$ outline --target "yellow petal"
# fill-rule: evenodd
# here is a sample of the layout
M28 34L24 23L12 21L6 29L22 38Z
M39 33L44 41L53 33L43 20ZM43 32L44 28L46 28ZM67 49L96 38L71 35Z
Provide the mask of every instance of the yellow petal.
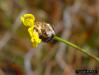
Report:
M33 35L33 28L35 27L30 27L28 30L29 33L32 38Z
M26 14L25 13L24 18L31 18L34 22L35 20L35 19L34 15L30 14Z
M34 26L34 23L35 19L34 15L30 14L25 14L24 17L21 17L21 20L25 26L30 26L28 27Z
M24 22L24 17L21 17L21 21Z
M33 32L33 33L31 37L31 42L33 43L33 47L37 47L40 42L41 44L41 38L40 40L39 36L37 32Z

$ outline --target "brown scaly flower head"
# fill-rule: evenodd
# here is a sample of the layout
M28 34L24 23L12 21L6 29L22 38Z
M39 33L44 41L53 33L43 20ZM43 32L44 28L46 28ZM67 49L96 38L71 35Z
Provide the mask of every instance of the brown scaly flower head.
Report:
M55 33L54 30L50 24L43 22L35 22L35 18L34 15L30 14L25 14L22 18L21 16L21 20L26 27L28 27L28 31L30 35L32 44L33 44L33 47L37 47L39 43L43 42L42 41L46 42L50 42L54 37Z
M41 41L48 42L52 41L55 35L55 34L54 30L50 24L43 22L35 22L34 25L34 30L36 30L39 34L39 38L43 40Z

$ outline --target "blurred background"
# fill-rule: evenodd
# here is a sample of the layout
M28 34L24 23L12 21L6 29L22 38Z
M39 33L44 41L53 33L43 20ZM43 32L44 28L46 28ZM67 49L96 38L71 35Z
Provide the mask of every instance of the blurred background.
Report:
M0 75L77 75L74 70L81 69L93 69L99 71L99 63L94 60L93 59L71 47L57 41L53 40L52 42L48 43L41 43L38 48L33 48L31 43L30 41L30 37L27 31L27 29L22 23L20 19L20 16L22 16L26 13L30 13L35 15L37 21L45 22L49 23L54 27L56 34L57 35L64 39L76 44L82 48L86 49L86 50L94 55L99 57L99 0L0 0ZM99 73L95 74L89 74L92 75L99 75ZM82 74L85 75L87 74Z

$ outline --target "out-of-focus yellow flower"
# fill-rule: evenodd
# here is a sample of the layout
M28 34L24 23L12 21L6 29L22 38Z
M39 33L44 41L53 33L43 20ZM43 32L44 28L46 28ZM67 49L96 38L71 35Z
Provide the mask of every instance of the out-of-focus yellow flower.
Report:
M39 36L37 32L33 32L33 37L31 39L32 44L33 42L33 47L37 47L39 42L40 44L41 42L41 38L40 40Z
M21 20L25 26L34 26L35 17L31 14L25 14L22 18L21 16Z
M41 38L40 40L38 32L34 31L33 32L33 27L32 27L28 29L28 31L31 37L31 42L33 43L33 47L37 47L39 42L40 44L41 42Z
M25 14L24 17L21 17L21 21L22 21L24 25L29 27L28 30L29 33L31 38L31 42L33 43L33 47L37 47L39 42L40 43L41 43L41 39L39 37L38 31L37 33L34 29L34 25L35 17L31 14Z
M30 27L29 26L28 31L31 37L33 36L33 33L34 27Z

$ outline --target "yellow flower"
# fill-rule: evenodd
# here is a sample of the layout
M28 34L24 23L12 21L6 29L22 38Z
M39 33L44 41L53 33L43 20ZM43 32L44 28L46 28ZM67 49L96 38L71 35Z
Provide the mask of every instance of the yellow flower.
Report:
M22 18L21 16L21 20L25 26L30 26L28 27L33 26L34 26L35 17L31 14L25 14Z
M38 32L34 31L33 28L34 27L30 27L28 30L29 33L31 37L31 42L33 43L33 47L37 47L39 42L40 44L41 42L41 38L40 40Z
M33 31L34 27L30 27L29 29L28 27L28 31L31 37L33 36Z
M32 35L30 31L29 33L31 34L31 42L33 43L33 47L37 47L39 42L40 43L41 43L41 39L39 38L39 34L38 33L34 31L33 33L32 31Z
M29 33L31 38L31 42L33 43L33 47L37 47L39 42L40 43L41 43L41 39L39 37L39 33L34 30L34 25L35 17L31 14L25 14L24 17L21 17L21 21L22 21L24 25L29 27L28 30Z

